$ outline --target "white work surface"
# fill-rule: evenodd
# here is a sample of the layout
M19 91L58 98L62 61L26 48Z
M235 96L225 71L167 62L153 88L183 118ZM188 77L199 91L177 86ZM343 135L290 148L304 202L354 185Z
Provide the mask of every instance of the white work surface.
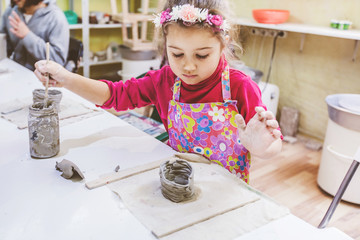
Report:
M0 240L25 239L62 239L156 239L152 233L141 224L126 208L120 198L107 187L100 187L89 191L85 186L85 182L97 179L101 174L114 172L115 167L119 165L121 169L130 168L172 156L174 152L171 148L161 142L133 127L120 119L105 111L101 113L60 127L60 153L55 157L48 159L34 159L30 157L28 129L19 130L16 125L0 117ZM289 214L235 239L352 239L333 227L320 230ZM8 59L0 60L0 70L8 69L4 73L0 73L0 105L15 99L31 97L34 89L43 87L32 72ZM65 180L55 168L55 164L65 158L75 163L82 171L85 177L82 181ZM63 97L80 102L91 108L96 106L62 88Z

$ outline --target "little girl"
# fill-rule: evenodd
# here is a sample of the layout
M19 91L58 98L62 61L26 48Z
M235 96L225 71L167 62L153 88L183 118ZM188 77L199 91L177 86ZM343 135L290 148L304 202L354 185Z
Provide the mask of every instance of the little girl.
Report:
M67 71L58 64L51 61L47 64L43 60L36 63L35 75L45 84L46 80L45 74L50 73L50 86L64 87L105 109L113 108L118 111L136 108L154 104L169 135L168 144L174 149L180 152L198 153L221 165L247 182L249 178L250 155L262 158L270 158L281 151L281 134L278 128L278 123L270 111L266 111L261 99L261 93L257 85L250 78L240 71L229 68L225 55L232 52L227 48L231 45L230 26L226 19L224 0L173 0L166 2L164 9L154 20L156 27L161 28L164 38L165 54L170 65L162 67L160 70L150 71L143 78L117 82L92 80Z

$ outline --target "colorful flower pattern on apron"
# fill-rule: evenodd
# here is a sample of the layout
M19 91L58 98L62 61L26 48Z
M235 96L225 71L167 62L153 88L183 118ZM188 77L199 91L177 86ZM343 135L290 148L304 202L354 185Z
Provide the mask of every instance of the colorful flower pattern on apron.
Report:
M246 148L241 144L238 138L237 127L235 120L235 115L239 113L236 105L237 101L231 99L229 72L229 68L227 65L222 74L222 91L224 102L202 103L179 103L180 95L181 80L177 78L174 85L173 94L173 99L169 101L168 121L169 143L172 148L180 152L198 153L206 157L212 161L224 167L248 183L249 178L250 158L250 154Z

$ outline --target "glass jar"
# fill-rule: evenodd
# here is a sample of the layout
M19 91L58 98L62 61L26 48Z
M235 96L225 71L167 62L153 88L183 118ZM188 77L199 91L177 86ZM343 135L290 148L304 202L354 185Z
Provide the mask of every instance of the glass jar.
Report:
M49 101L45 107L43 102L39 102L35 103L29 107L28 123L29 139L30 151L30 155L35 158L49 158L58 154L60 148L59 145L59 118L54 103Z
M48 92L48 100L55 103L55 108L59 114L60 110L60 102L62 98L62 92L58 90L53 89L49 89ZM33 90L33 103L40 102L44 102L45 94L45 90L43 89L37 89Z

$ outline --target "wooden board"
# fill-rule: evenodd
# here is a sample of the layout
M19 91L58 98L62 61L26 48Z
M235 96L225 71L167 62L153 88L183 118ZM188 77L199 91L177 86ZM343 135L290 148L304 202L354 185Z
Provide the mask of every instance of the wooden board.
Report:
M279 205L273 201L262 197L260 200L255 202L244 205L244 206L228 212L214 217L205 221L195 224L189 227L173 233L160 239L163 240L173 240L196 239L211 239L232 240L238 237L255 230L273 221L289 214L289 210L285 207Z
M246 205L260 200L260 196L256 193L249 190L246 184L241 180L220 166L196 163L191 163L194 170L194 178L196 193L195 199L191 201L180 203L175 203L170 201L162 196L160 188L159 168L137 174L108 185L108 187L118 194L130 211L150 230L159 238L164 237L193 225L239 208Z

